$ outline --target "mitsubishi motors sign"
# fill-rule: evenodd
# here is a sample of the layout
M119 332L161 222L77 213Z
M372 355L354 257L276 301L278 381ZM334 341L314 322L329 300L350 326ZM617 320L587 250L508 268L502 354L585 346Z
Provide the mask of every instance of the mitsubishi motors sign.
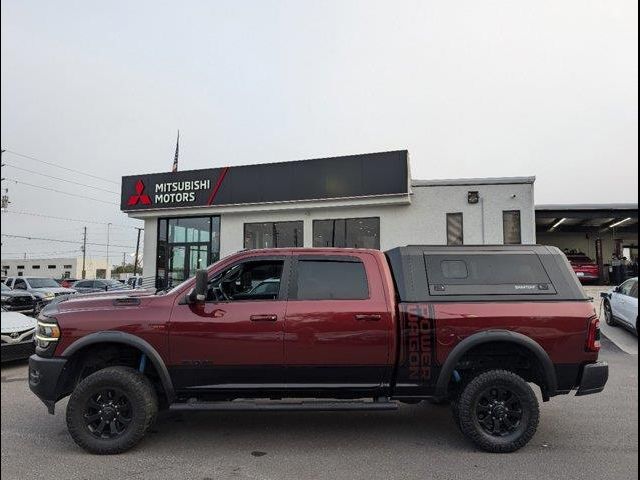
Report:
M388 152L299 161L149 174L126 176L122 178L121 209L127 211L198 207L337 199L392 195L405 195L409 194L408 159L407 151Z

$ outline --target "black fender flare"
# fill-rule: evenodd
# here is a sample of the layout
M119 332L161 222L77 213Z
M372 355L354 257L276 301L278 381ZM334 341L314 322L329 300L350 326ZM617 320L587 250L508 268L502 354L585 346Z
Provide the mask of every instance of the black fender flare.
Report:
M93 344L104 343L118 343L128 345L136 348L143 352L149 359L154 366L160 378L161 382L169 403L172 403L175 398L175 391L167 368L161 356L151 344L139 337L125 332L117 331L102 331L92 333L77 340L67 347L62 354L62 356L68 358L81 349Z
M488 330L476 333L466 338L456 345L448 356L441 370L437 381L435 393L437 397L446 397L450 380L457 364L460 360L470 349L485 343L502 342L515 344L523 347L529 350L541 364L545 383L542 394L545 399L556 394L557 386L557 380L554 365L546 351L535 341L529 337L520 333L506 330Z

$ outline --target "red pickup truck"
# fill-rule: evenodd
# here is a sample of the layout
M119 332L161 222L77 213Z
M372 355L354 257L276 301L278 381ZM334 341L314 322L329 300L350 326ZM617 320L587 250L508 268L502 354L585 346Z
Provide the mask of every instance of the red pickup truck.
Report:
M542 400L577 390L578 396L602 391L608 377L608 364L598 361L600 326L590 298L586 297L563 252L549 246L504 246L458 247L408 246L385 251L355 249L280 249L243 251L222 260L168 291L150 292L133 291L73 297L45 308L38 317L36 354L29 361L29 386L53 414L56 401L70 394L66 415L69 432L77 444L89 451L102 454L123 452L138 443L152 424L159 409L196 410L331 410L396 409L399 402L450 401L456 424L471 441L486 451L509 452L524 446L536 432L539 416L538 401L531 384L538 386Z

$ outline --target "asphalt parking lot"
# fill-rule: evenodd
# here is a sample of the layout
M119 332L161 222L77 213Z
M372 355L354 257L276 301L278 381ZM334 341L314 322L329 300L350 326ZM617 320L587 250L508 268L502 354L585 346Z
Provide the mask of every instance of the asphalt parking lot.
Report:
M165 479L369 479L486 479L517 478L522 479L563 478L638 479L638 356L627 352L630 345L638 346L636 337L624 331L615 331L616 342L604 337L601 358L610 363L610 378L604 393L584 397L560 396L542 405L540 426L536 435L527 447L513 454L499 455L481 452L466 441L454 426L448 407L428 405L403 406L396 412L285 413L281 412L224 412L168 413L161 416L151 434L135 449L122 455L106 457L92 456L79 449L68 435L64 420L65 401L59 402L55 416L48 415L44 407L28 390L26 361L2 366L1 469L3 479Z

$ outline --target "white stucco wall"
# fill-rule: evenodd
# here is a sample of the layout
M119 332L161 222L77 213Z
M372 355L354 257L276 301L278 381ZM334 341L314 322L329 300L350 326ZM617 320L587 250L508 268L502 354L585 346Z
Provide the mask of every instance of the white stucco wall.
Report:
M25 260L15 259L1 259L3 275L6 270L6 276L18 276L20 272L25 276L42 277L59 279L64 277L65 272L70 272L70 278L80 279L82 274L82 257L62 258L32 259ZM87 257L85 261L86 279L95 279L97 269L107 269L107 264L106 259ZM34 265L39 266L39 268L33 269ZM65 265L70 265L70 268L64 268ZM18 265L25 268L18 269ZM56 268L47 268L51 265ZM7 270L3 267L9 267Z
M464 244L503 244L503 225L502 215L504 210L520 210L522 243L532 244L536 243L534 203L533 183L412 186L413 193L409 198L389 199L378 198L324 202L304 202L283 204L206 208L188 210L139 213L136 217L145 219L144 246L144 277L155 277L156 260L157 216L221 215L220 238L221 258L244 248L244 224L253 222L304 221L304 247L312 247L313 237L313 220L364 217L380 217L380 246L382 250L409 244L446 244L446 213L463 212ZM479 204L468 204L467 195L468 191L478 191L481 198Z

